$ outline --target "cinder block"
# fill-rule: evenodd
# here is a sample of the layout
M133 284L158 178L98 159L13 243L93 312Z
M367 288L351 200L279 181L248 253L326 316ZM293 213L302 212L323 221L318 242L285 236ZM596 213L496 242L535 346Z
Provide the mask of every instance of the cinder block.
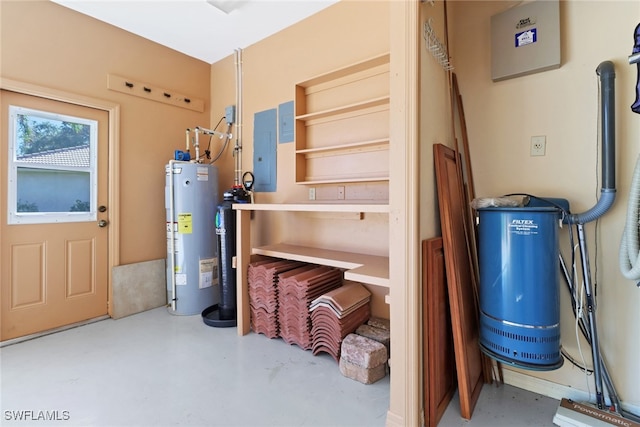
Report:
M364 384L371 384L385 377L386 373L386 365L383 364L371 369L361 367L349 362L343 358L341 358L339 364L339 368L342 375L349 378L360 382Z
M370 369L386 364L387 358L387 350L384 345L374 340L355 334L349 334L343 339L341 346L341 360L344 360L359 367Z
M390 331L390 321L387 319L380 318L376 317L372 317L368 320L367 324L370 326Z

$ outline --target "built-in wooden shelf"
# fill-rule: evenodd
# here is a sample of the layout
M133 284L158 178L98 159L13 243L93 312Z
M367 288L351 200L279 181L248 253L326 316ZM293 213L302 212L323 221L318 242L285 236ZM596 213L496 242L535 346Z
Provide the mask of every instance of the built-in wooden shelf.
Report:
M358 112L373 107L389 104L389 96L383 96L354 103L320 111L313 112L297 116L296 117L297 120L305 121L330 117L337 116L349 113Z
M389 150L389 139L387 138L357 142L352 143L331 145L321 147L301 149L296 150L296 154L305 154L308 159L315 156L333 155L337 155L369 151L385 150Z
M389 264L388 257L376 256L357 253L339 251L281 243L277 244L258 247L252 249L252 253L255 254L298 261L329 266L344 269L344 278L348 280L352 280L367 284L381 286L389 288Z
M233 210L263 211L320 212L349 212L372 213L389 213L389 206L387 202L371 203L329 203L316 202L318 203L273 203L257 204L241 203L233 204Z
M319 178L320 177L306 179L306 180L296 182L299 184L313 185L328 184L353 183L376 182L380 182L389 181L389 176L370 176L368 177L337 177L325 179Z

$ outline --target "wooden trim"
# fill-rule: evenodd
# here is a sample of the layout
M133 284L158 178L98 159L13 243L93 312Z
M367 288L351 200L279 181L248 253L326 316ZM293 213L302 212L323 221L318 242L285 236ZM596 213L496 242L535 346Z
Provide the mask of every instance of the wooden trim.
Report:
M248 267L251 260L251 239L250 235L251 231L251 215L252 211L246 210L236 210L236 270L237 290L236 294L237 318L237 335L242 336L250 333L250 309L248 287Z
M0 88L6 90L53 100L106 111L109 117L109 161L108 178L109 192L108 196L109 206L109 226L108 251L109 255L108 266L108 314L112 315L112 308L110 303L112 299L112 268L120 264L120 249L119 245L120 227L119 215L120 211L119 202L119 174L120 114L120 107L117 103L28 83L6 78L0 78Z
M391 342L392 370L390 389L390 403L387 418L387 426L421 426L421 323L419 200L419 67L420 27L419 18L420 2L416 0L405 1L390 1L390 156L390 184L389 192L390 212L389 216L390 250L390 318L393 337Z

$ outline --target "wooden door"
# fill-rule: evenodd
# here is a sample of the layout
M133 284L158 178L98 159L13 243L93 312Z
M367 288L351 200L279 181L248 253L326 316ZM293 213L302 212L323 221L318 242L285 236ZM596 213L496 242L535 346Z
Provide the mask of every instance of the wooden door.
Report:
M1 341L56 328L108 314L108 229L109 213L107 204L108 138L108 115L105 111L3 90L1 95L0 198L0 235Z

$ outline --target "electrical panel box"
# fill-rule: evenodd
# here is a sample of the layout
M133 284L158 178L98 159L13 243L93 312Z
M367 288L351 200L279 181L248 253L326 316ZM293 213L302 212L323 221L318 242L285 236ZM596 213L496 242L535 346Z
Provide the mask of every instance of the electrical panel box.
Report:
M559 0L539 0L514 7L491 17L492 73L492 81L498 81L552 69L559 67L561 62Z
M279 105L278 109L279 133L279 143L285 143L294 141L294 130L295 126L294 105L294 101L290 101Z
M253 173L255 177L254 191L258 192L275 192L277 187L276 183L277 175L277 111L276 108L256 113L254 114L254 136Z

